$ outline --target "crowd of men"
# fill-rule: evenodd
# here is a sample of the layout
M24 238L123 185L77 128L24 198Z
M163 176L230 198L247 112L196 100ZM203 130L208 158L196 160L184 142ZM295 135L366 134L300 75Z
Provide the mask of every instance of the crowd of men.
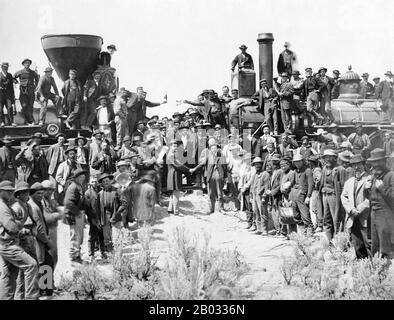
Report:
M354 134L344 136L330 117L328 105L331 98L336 98L336 85L326 75L327 69L321 68L316 76L307 68L307 79L301 81L297 71L292 72L293 80L286 72L281 75L282 83L269 88L264 79L260 90L250 99L238 97L238 92L225 86L221 96L213 90L204 90L195 101L181 101L193 105L183 114L176 112L170 117L146 117L146 108L161 105L147 101L142 87L138 87L135 93L122 88L116 93L102 96L98 85L100 74L95 72L82 88L77 79L77 71L70 70L70 79L66 81L60 98L49 67L41 78L28 68L32 62L27 58L23 63L25 68L13 77L6 73L9 65L2 63L1 104L9 108L8 121L12 123L14 97L7 96L7 85L19 77L21 81L20 99L26 123L32 123L32 105L38 91L41 104L40 123L44 124L48 100L52 100L58 111L67 117L66 123L69 128L80 126L92 132L90 140L82 136L67 140L62 132L56 136L57 142L44 150L42 146L42 134L37 132L17 150L10 135L3 137L0 154L0 299L20 298L31 299L53 294L53 284L45 289L38 287L39 271L48 266L54 271L57 261L57 224L60 219L70 227L70 260L75 263L82 263L81 249L85 219L89 225L89 261L95 261L97 250L104 261L113 249L112 231L153 222L155 218L155 205L163 206L168 199L168 214L180 214L179 201L185 186L207 189L210 215L219 204L219 211L225 214L225 194L234 204L233 211L246 211L249 230L264 237L288 237L291 232L300 232L308 236L324 231L330 241L337 232L349 230L357 258L370 257L377 253L389 258L394 256L394 139L390 132L386 131L383 146L372 146L361 124L356 124ZM291 113L295 111L331 124L328 132L320 128L316 134L302 137L301 141L296 141L291 128ZM240 131L238 108L255 103L265 116L265 123L261 126L251 123ZM375 89L365 84L364 97L375 95L381 100L380 84ZM277 121L280 117L283 122L283 130ZM306 111L302 107L304 99L306 103ZM362 75L367 84L368 75ZM334 73L336 81L340 73ZM280 105L281 116L277 115Z

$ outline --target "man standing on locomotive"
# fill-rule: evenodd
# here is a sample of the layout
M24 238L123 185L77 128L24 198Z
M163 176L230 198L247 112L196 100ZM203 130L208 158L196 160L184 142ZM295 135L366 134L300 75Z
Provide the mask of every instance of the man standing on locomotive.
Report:
M30 65L32 64L32 60L28 59L23 59L22 64L25 68L15 73L14 78L16 83L18 83L18 77L20 81L20 95L19 99L21 104L22 110L22 114L25 119L25 123L30 125L34 125L33 108L34 103L35 99L35 89L37 86L39 79L38 74L34 71L30 69Z
M16 126L13 118L16 113L15 104L15 95L13 85L13 77L8 71L9 64L5 62L1 64L0 81L0 126L3 127L5 123L4 124L4 120L3 107L7 107L8 125Z
M64 124L70 129L76 128L76 124L78 120L80 114L81 109L80 111L82 92L82 88L80 83L77 79L77 71L72 68L69 72L69 79L65 81L62 89L63 97L64 97L63 102L63 109L68 117Z

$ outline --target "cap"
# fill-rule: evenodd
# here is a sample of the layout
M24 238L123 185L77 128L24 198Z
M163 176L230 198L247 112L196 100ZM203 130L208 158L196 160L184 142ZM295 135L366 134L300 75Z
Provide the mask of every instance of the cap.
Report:
M337 152L336 154L335 150L329 149L325 150L324 149L323 156L323 157L328 156L333 156L337 157Z
M117 167L124 166L128 166L129 164L129 163L123 160L121 160L117 163Z
M99 101L104 100L108 101L108 96L100 96L97 100L97 102L101 102Z
M32 64L32 60L27 58L23 60L21 64L23 65L27 62L30 62L28 63Z
M262 163L264 161L260 158L262 157L255 157L252 162L252 164L258 163Z
M107 49L112 49L116 51L117 51L116 46L113 44L111 44L107 46Z
M113 179L113 175L109 173L103 173L99 176L98 181L100 184L102 181L103 180L106 178Z
M2 62L1 65L1 67L6 66L7 66L8 68L9 64L8 62Z
M323 67L321 67L320 69L319 67L318 73L320 73L323 69L326 73L327 72L327 68Z
M37 182L33 184L30 188L30 194L33 194L38 191L45 190L45 189L41 183Z
M54 70L50 67L46 67L44 71L46 74L46 72L50 72Z

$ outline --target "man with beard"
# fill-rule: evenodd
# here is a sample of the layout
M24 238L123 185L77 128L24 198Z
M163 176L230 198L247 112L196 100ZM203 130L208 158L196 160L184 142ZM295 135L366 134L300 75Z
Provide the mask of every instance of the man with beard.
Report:
M59 203L63 202L64 195L68 187L71 183L71 180L75 171L79 169L82 169L80 164L76 160L76 148L70 145L65 152L67 160L60 164L56 173L56 180L58 184Z
M105 138L101 144L101 146L102 150L93 158L92 164L92 168L98 170L101 174L104 173L109 173L113 174L116 170L116 164L117 156L115 152L111 149L109 141Z
M0 80L0 126L4 126L5 115L3 113L3 108L6 107L7 111L8 125L17 126L14 122L14 115L16 115L15 102L15 96L13 84L13 77L8 71L9 63L1 63Z
M33 108L34 103L35 99L35 89L37 86L39 79L38 74L34 71L30 69L30 65L32 64L32 60L28 59L23 59L22 64L25 68L15 73L14 77L16 84L19 77L20 83L19 89L20 93L19 100L21 104L22 110L21 112L25 120L25 124L34 125Z
M329 242L335 234L339 232L343 229L343 222L344 216L341 208L340 195L341 195L344 183L345 171L344 169L340 170L337 166L337 155L334 150L326 149L323 154L323 158L325 162L325 165L322 171L322 180L320 186L323 199L323 227Z
M13 141L10 136L6 135L0 140L3 142L4 146L0 148L0 180L16 181L15 180L17 168L16 161L16 157L18 153L12 146Z
M295 173L294 184L292 188L291 193L289 197L292 202L292 207L295 220L302 234L306 232L307 237L313 235L313 226L309 210L309 205L312 193L313 183L313 177L311 169L306 167L304 162L304 158L301 154L296 154L293 158L293 163L295 167Z
M371 251L372 257L377 253L383 258L394 259L394 176L394 172L387 169L385 151L378 148L371 151L371 156L367 160L372 167L372 181L369 181L366 188L370 187L371 225L371 238L372 242Z
M355 176L346 181L341 196L342 203L346 211L345 226L346 230L349 230L352 244L355 250L357 258L361 259L369 257L372 258L371 251L371 242L370 235L371 231L370 220L370 207L369 192L365 188L367 180L367 174L365 166L365 161L360 154L357 154L349 161L354 170Z

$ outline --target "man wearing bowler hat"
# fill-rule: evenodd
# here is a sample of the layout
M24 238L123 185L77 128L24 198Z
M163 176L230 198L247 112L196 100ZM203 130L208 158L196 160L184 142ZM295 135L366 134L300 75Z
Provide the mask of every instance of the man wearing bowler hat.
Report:
M13 84L14 80L12 74L8 73L9 64L6 62L1 63L0 80L0 127L4 126L5 115L3 113L3 108L6 107L8 120L8 125L17 126L14 122L14 115L16 115L15 102L15 96Z
M371 225L371 241L372 239L371 252L373 257L377 252L382 258L394 259L394 171L389 171L386 165L386 159L385 150L377 148L371 151L371 156L367 160L372 167L372 177L368 179L366 189L370 188Z
M363 73L361 77L362 77L362 79L359 85L360 85L360 94L362 99L370 99L374 98L374 88L372 84L368 81L369 77L369 74L367 73Z
M23 224L17 220L13 211L9 206L9 202L13 195L15 189L10 181L5 180L0 182L0 271L0 300L12 300L15 296L16 281L19 270L23 270L25 282L25 300L37 300L39 295L38 284L38 265L35 259L27 253L19 244L19 234L23 228Z
M82 169L76 169L73 174L73 181L67 189L65 193L64 202L64 207L65 223L69 225L70 229L70 258L72 262L82 263L81 254L81 246L83 242L83 236L85 215L84 206L85 202L84 198L83 185L85 183L87 172Z
M391 71L387 71L384 75L385 75L385 79L384 80L380 82L375 91L376 99L381 102L381 109L385 112L388 119L391 123L394 123L394 102L393 83L392 81L393 75Z
M289 49L290 47L290 43L285 41L284 46L285 50L280 53L277 64L277 71L279 75L285 72L290 75L292 74L293 70L293 66L296 66L297 62L297 58L295 52L294 52Z
M247 46L243 44L239 48L242 52L239 54L233 59L231 67L233 73L235 68L238 64L238 70L240 71L244 69L247 69L254 70L254 65L253 60L251 55L246 52L247 48Z
M34 125L33 108L34 103L35 99L35 90L39 81L39 77L37 73L29 68L32 63L32 60L28 59L25 59L21 62L24 68L15 73L14 78L15 82L18 83L18 78L20 82L19 90L20 88L20 94L19 99L21 104L22 110L22 114L25 119L25 123L30 125Z
M63 99L63 112L68 116L64 124L70 129L72 128L75 129L79 123L79 117L81 113L82 86L80 82L77 78L77 71L74 69L69 69L69 79L65 81L62 89Z
M341 196L341 200L346 213L345 222L345 230L350 232L351 241L355 250L357 258L361 259L369 257L372 258L371 251L371 225L369 191L365 189L368 173L366 172L365 161L364 159L359 153L350 159L350 164L354 170L355 176L346 181Z
M292 125L292 123L291 112L293 108L293 98L294 90L293 86L290 82L289 79L289 75L286 71L281 74L282 82L279 88L278 92L280 103L281 113L283 125L284 129L291 129Z
M44 74L40 78L36 89L37 95L37 99L40 101L41 105L39 120L39 125L43 125L45 123L47 110L48 100L52 101L55 107L57 114L61 113L59 108L61 101L57 87L54 79L52 76L53 70L50 66L44 69ZM55 93L50 92L52 87Z

